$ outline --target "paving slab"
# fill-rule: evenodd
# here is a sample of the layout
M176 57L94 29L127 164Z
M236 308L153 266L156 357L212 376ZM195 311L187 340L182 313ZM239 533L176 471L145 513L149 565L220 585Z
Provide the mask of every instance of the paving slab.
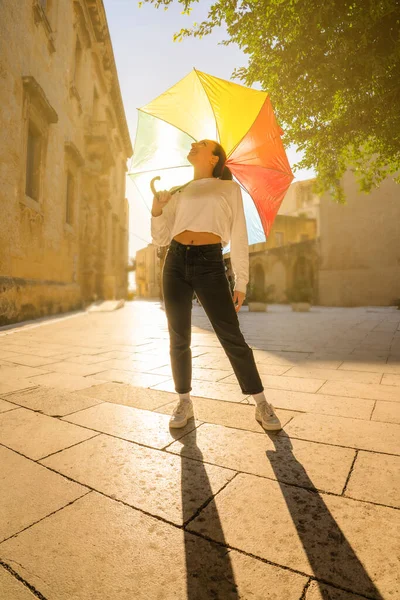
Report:
M0 542L15 534L88 492L87 488L68 480L60 475L54 473L42 466L0 445Z
M111 350L102 353L96 356L99 362L100 360L104 361L112 359L130 359L134 360L135 355L133 351Z
M0 558L7 557L7 563L49 600L168 600L207 600L211 598L229 600L298 600L307 581L305 577L224 548L93 492L8 541L0 545Z
M400 402L400 389L395 386L387 386L375 384L365 384L346 382L327 381L329 382L324 383L318 392L319 393L323 394L345 396L351 397L398 402Z
M0 367L0 374L1 380L7 382L8 379L14 380L19 379L25 379L37 375L43 375L49 372L47 370L27 366L15 365L11 365L13 366Z
M94 385L98 385L100 378L96 378L89 376L85 377L77 375L72 375L60 373L49 373L45 375L40 375L26 379L27 384L34 385L40 385L62 389L71 391L88 388Z
M375 422L371 421L313 414L302 414L293 418L284 430L289 436L302 439L323 443L379 452L400 455L400 426L396 424Z
M162 364L164 365L170 363L170 356L169 352L163 350L155 351L146 352L142 351L137 351L134 355L132 360L143 363L143 365L149 366L153 365ZM130 360L126 361L122 361L129 363Z
M16 409L17 407L13 404L2 399L0 399L0 413Z
M103 352L108 350L108 347L103 348L96 345L92 346L91 346L72 345L67 348L76 355L86 354L89 355L98 355L102 353Z
M400 508L400 457L360 451L357 456L346 490L345 495L349 497L394 507Z
M194 367L192 370L192 380L196 380L214 382L222 381L231 374L232 371L214 369L198 367ZM154 369L150 371L160 375L164 375L167 377L172 378L172 371L170 365L165 365L165 366Z
M261 376L262 375L282 375L286 373L290 369L289 365L274 364L266 363L262 362L257 364L257 368Z
M136 408L105 402L97 406L89 408L64 418L63 420L92 429L94 431L101 432L152 447L161 449L170 443L174 439L169 429L169 416ZM175 435L180 436L184 435L197 426L200 423L190 419L186 427L179 429Z
M106 359L97 365L101 366L103 371L120 371L129 373L134 372L144 372L149 370L153 371L156 367L164 367L169 362L169 358L163 358L157 359L157 357L144 359L138 360L139 355L133 355L137 357L134 359L130 358L126 359Z
M110 369L112 370L105 370L97 375L93 375L91 379L95 381L96 379L101 380L104 382L111 381L130 384L134 386L149 387L168 380L166 376L158 376L160 375L131 371Z
M63 349L56 350L48 349L46 348L46 344L41 345L41 346L33 348L28 348L24 349L24 352L33 356L47 358L52 359L56 361L66 358L75 354L68 345L63 346Z
M19 390L32 389L38 385L33 383L25 379L17 379L7 378L7 381L0 381L0 395L5 398L9 394Z
M15 357L18 353L12 350L6 349L5 349L3 344L0 338L0 360L4 360L7 362L8 357Z
M105 494L153 515L161 517L178 525L182 525L193 516L200 507L232 479L236 472L222 467L204 464L199 460L181 457L150 448L145 448L136 444L104 435L101 435L74 448L68 449L44 460L43 464L77 481ZM201 458L198 451L196 458Z
M94 436L95 432L62 421L24 408L17 409L0 414L0 443L34 460L41 458Z
M34 355L26 354L22 354L12 353L14 354L6 359L8 363L17 365L35 367L47 366L49 364L53 363L58 359L54 357L48 358Z
M300 377L292 377L282 376L266 375L260 373L261 380L265 388L281 389L288 390L308 392L312 393L317 391L323 385L324 381L319 379L306 378ZM233 383L237 382L236 375L232 375L224 379L223 383Z
M374 409L371 420L376 421L396 423L400 424L400 405L399 403L380 401L376 401L375 409Z
M267 399L275 408L279 408L301 412L342 416L369 420L374 407L375 402L371 400L326 395L280 390L276 390L268 388L266 392ZM253 400L250 398L243 401L253 404Z
M312 492L296 487L250 475L240 474L227 485L187 528L219 541L223 538L228 545L277 564L291 568L315 577L325 583L381 600L380 592L385 598L396 598L399 549L398 513L395 509L379 506L335 496ZM382 530L391 530L391 537L382 536ZM251 502L248 497L251 489Z
M18 405L51 416L63 416L101 403L101 401L89 396L84 396L82 393L78 396L70 392L60 389L43 386L40 386L27 390L20 391L7 395L7 399L13 403L14 408Z
M265 353L266 354L259 359L261 363L265 362L269 362L277 360L281 360L283 364L283 362L289 362L294 361L292 362L302 361L306 359L310 354L310 352L302 351L293 351L287 350L283 351L275 350ZM302 343L298 345L303 345Z
M218 399L218 400L232 402L242 402L247 396L242 393L238 383L234 384L193 380L192 383L192 387L191 396L195 396ZM175 391L173 379L170 379L151 387L153 389L171 392L171 393Z
M326 585L313 581L308 588L305 596L305 600L365 600L365 596L361 596L347 592L331 586Z
M81 391L74 392L74 394L88 396L95 398L99 400L148 410L152 410L163 405L173 401L173 406L175 406L178 398L176 392L172 393L120 383L107 382Z
M318 489L338 494L342 492L355 455L355 450L307 442L300 440L290 440L288 436L250 432L205 423L168 447L168 451L194 458L202 457L204 461L238 471L270 478L305 487Z
M232 371L232 366L228 359L220 358L211 355L208 353L193 357L192 358L192 366L194 367L207 368Z
M382 385L395 386L400 386L400 375L397 375L388 373L384 373L381 382Z
M4 568L0 567L0 598L11 600L34 600L38 598L31 592L27 586L17 579L9 572Z
M348 371L337 369L311 368L306 367L303 362L302 366L293 367L284 374L288 377L294 377L301 378L303 377L334 381L345 381L368 384L373 383L379 384L382 377L380 373L371 373L352 371Z
M76 375L84 377L90 375L99 373L103 370L107 370L107 367L103 367L103 362L98 362L90 364L79 364L66 360L61 362L54 362L51 364L47 365L48 371L53 372L71 375Z
M68 358L68 361L73 363L85 365L89 365L104 362L108 358L104 358L104 354L98 354L94 355L86 354L79 355L75 354L71 354Z
M339 368L343 361L339 359L337 355L334 355L330 357L322 355L312 354L310 357L301 362L297 363L297 365L304 365L305 368L316 369L324 369L335 370Z
M400 363L397 359L396 362L390 363L391 362L386 363L386 357L380 361L372 362L358 360L356 361L345 361L340 365L339 370L358 371L364 371L382 373L387 373L400 374Z
M264 432L260 424L255 419L255 405L232 403L227 407L225 402L211 399L192 396L195 415L200 421L222 425L235 428L258 432ZM294 411L282 410L277 409L276 413L280 419L283 426L295 416L300 413ZM157 408L157 412L171 415L176 404L176 397L174 401Z

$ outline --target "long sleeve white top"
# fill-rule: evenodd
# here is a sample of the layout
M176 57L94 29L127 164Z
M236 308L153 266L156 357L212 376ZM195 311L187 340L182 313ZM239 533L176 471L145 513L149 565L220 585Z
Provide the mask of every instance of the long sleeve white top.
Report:
M235 290L245 292L249 277L249 263L248 238L243 205L243 201L240 187L236 182L229 180L221 180L213 177L193 180L183 189L175 193L164 207L161 215L151 217L151 227L152 243L159 246L165 246L169 244L173 237L186 230L198 232L211 232L221 237L222 246L225 247L230 241L230 251L232 268L235 276Z

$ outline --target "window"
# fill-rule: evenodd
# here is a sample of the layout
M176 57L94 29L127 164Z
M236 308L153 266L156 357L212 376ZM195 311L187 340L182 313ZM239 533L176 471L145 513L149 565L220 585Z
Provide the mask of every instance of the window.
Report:
M26 195L38 202L39 196L40 168L41 166L41 136L39 131L32 122L29 122L27 142L26 169L26 180L25 191Z
M46 168L47 154L47 147L50 124L58 122L58 116L50 104L42 88L33 76L22 76L24 93L23 108L23 118L26 125L23 130L23 145L26 159L25 170L25 177L21 177L20 201L36 211L40 211L44 190L44 182L43 175ZM53 167L50 162L49 168Z
M275 240L276 246L280 246L284 244L284 233L282 232L275 232Z
M55 50L54 39L54 35L53 28L51 23L55 21L55 8L53 5L53 0L33 0L32 6L35 24L38 26L41 25L48 39L48 47L50 52L53 53Z
M117 217L113 214L112 221L112 246L111 250L112 254L112 264L114 268L116 266L117 252L118 245L117 234L117 230L118 222Z
M69 225L73 225L74 209L75 184L74 177L70 171L67 171L66 184L66 221Z
M76 41L75 54L74 77L74 84L78 91L79 93L79 86L81 78L82 64L82 59L83 53L81 44L79 39L78 37Z
M127 162L123 161L121 167L121 190L120 192L122 196L125 196L126 182L126 163Z
M79 213L80 191L80 169L83 165L84 161L78 149L72 141L68 141L64 143L65 155L65 162L64 166L65 178L65 197L65 223L67 231L75 224Z
M99 95L96 88L94 88L93 95L93 108L92 112L93 120L100 120L100 106Z

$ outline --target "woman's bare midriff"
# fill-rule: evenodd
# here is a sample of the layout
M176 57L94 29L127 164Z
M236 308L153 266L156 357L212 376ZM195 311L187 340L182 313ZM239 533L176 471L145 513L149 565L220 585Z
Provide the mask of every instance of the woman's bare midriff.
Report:
M173 239L183 244L188 245L199 245L221 243L221 237L215 234L208 232L195 232L188 230L186 230L176 235Z

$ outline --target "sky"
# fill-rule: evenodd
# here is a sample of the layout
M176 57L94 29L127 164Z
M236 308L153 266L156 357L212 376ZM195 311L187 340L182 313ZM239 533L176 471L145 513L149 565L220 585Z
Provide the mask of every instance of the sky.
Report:
M183 27L190 27L195 22L199 22L205 19L212 2L208 0L200 0L190 15L182 15L182 6L175 2L171 4L168 10L158 9L148 3L139 8L137 0L103 0L106 12L130 136L134 146L137 118L137 108L143 106L172 86L189 73L194 67L199 70L230 81L234 69L247 65L247 56L235 45L223 46L218 43L228 37L223 27L200 40L196 38L188 38L181 42L173 42L173 35ZM151 244L150 225L150 212L137 192L133 182L127 176L126 189L130 210L129 256L134 256L137 250ZM313 176L313 171L299 171L294 174L296 180ZM290 148L287 153L291 167L300 157Z

